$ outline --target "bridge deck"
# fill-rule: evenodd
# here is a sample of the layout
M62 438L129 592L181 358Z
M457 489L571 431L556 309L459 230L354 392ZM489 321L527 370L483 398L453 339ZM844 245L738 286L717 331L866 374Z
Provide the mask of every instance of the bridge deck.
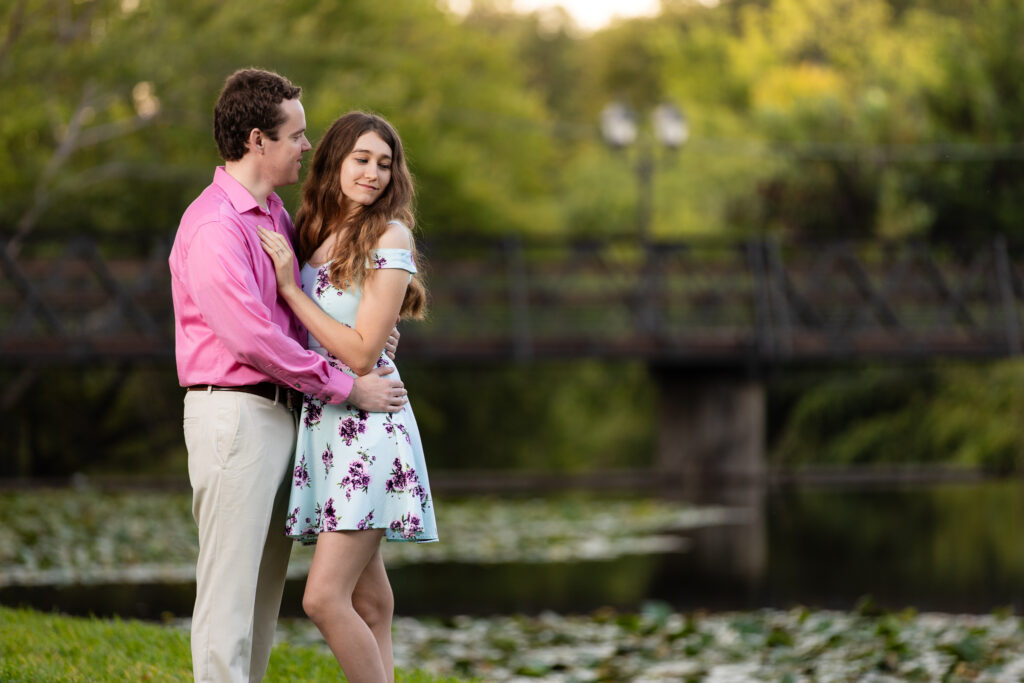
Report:
M661 243L642 248L626 243L575 244L510 241L423 245L432 302L429 320L403 325L402 355L444 361L583 357L636 358L665 363L744 365L858 358L991 357L1020 354L1024 298L1024 253L1012 253L1001 239L972 251L915 244L837 243L810 245L760 241L737 243ZM147 260L105 258L96 244L79 240L49 258L31 254L14 260L0 251L0 362L13 365L173 359L173 328L165 247Z

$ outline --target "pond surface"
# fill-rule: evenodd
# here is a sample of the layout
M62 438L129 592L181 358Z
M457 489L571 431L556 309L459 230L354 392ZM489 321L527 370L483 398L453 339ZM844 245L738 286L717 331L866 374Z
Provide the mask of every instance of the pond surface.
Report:
M733 491L720 498L746 512L729 523L680 532L689 541L684 551L621 557L610 561L482 566L443 564L404 566L391 572L402 613L435 613L586 612L606 605L635 610L647 600L661 600L680 610L726 610L800 606L849 610L869 595L877 607L965 613L983 613L1009 607L1017 614L1024 612L1024 483L1014 480L921 487L821 488Z
M869 594L881 608L984 614L1000 607L1024 613L1024 482L1004 480L935 486L851 488L795 488L722 492L714 502L729 505L732 513L707 526L669 531L680 539L675 550L621 554L597 560L541 561L536 560L402 562L390 568L399 615L501 614L542 612L585 613L607 606L634 611L650 600L662 601L679 610L733 610L802 605L813 608L850 609ZM0 589L0 603L79 613L114 614L146 618L189 615L195 587L188 580L124 585L9 585ZM289 580L283 608L284 616L299 616L303 579Z
M1009 480L903 488L839 489L812 489L781 491L767 496L763 506L767 553L762 571L750 577L751 601L767 605L804 604L823 607L849 607L862 595L872 595L878 603L895 608L912 606L918 609L957 612L987 612L995 608L1010 607L1019 615L1024 607L1024 481Z

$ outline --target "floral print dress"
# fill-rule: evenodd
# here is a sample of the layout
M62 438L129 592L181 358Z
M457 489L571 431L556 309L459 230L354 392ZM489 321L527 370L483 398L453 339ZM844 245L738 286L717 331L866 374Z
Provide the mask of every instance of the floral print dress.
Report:
M307 544L314 544L320 532L340 530L384 529L387 540L426 542L437 540L435 519L422 446L410 402L397 413L369 413L347 404L327 404L307 394L302 407L285 532L287 536ZM300 270L303 288L332 318L353 327L361 296L359 288L338 289L328 281L327 264L315 269L307 264ZM411 251L403 249L378 249L374 254L374 268L398 268L416 273ZM350 374L355 374L310 335L308 341L309 348L325 356L330 364ZM377 366L393 366L393 362L382 353ZM397 368L389 377L399 378Z

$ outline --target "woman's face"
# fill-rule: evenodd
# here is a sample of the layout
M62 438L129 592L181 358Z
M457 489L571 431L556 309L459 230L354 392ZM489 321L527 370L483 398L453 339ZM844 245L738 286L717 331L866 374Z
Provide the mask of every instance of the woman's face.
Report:
M358 138L352 151L344 160L341 167L340 176L342 194L351 201L366 206L374 203L382 194L391 180L392 151L389 145L375 132L366 132Z

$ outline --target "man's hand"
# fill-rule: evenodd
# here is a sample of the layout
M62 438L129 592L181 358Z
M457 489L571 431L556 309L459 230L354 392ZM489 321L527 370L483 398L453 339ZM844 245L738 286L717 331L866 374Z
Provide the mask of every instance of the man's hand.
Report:
M393 361L395 357L400 336L400 333L397 327L397 323L385 342L384 350L387 356Z
M395 371L393 367L383 367L375 369L369 373L356 379L347 402L363 410L370 412L396 412L402 408L407 401L407 394L403 382L383 377Z

